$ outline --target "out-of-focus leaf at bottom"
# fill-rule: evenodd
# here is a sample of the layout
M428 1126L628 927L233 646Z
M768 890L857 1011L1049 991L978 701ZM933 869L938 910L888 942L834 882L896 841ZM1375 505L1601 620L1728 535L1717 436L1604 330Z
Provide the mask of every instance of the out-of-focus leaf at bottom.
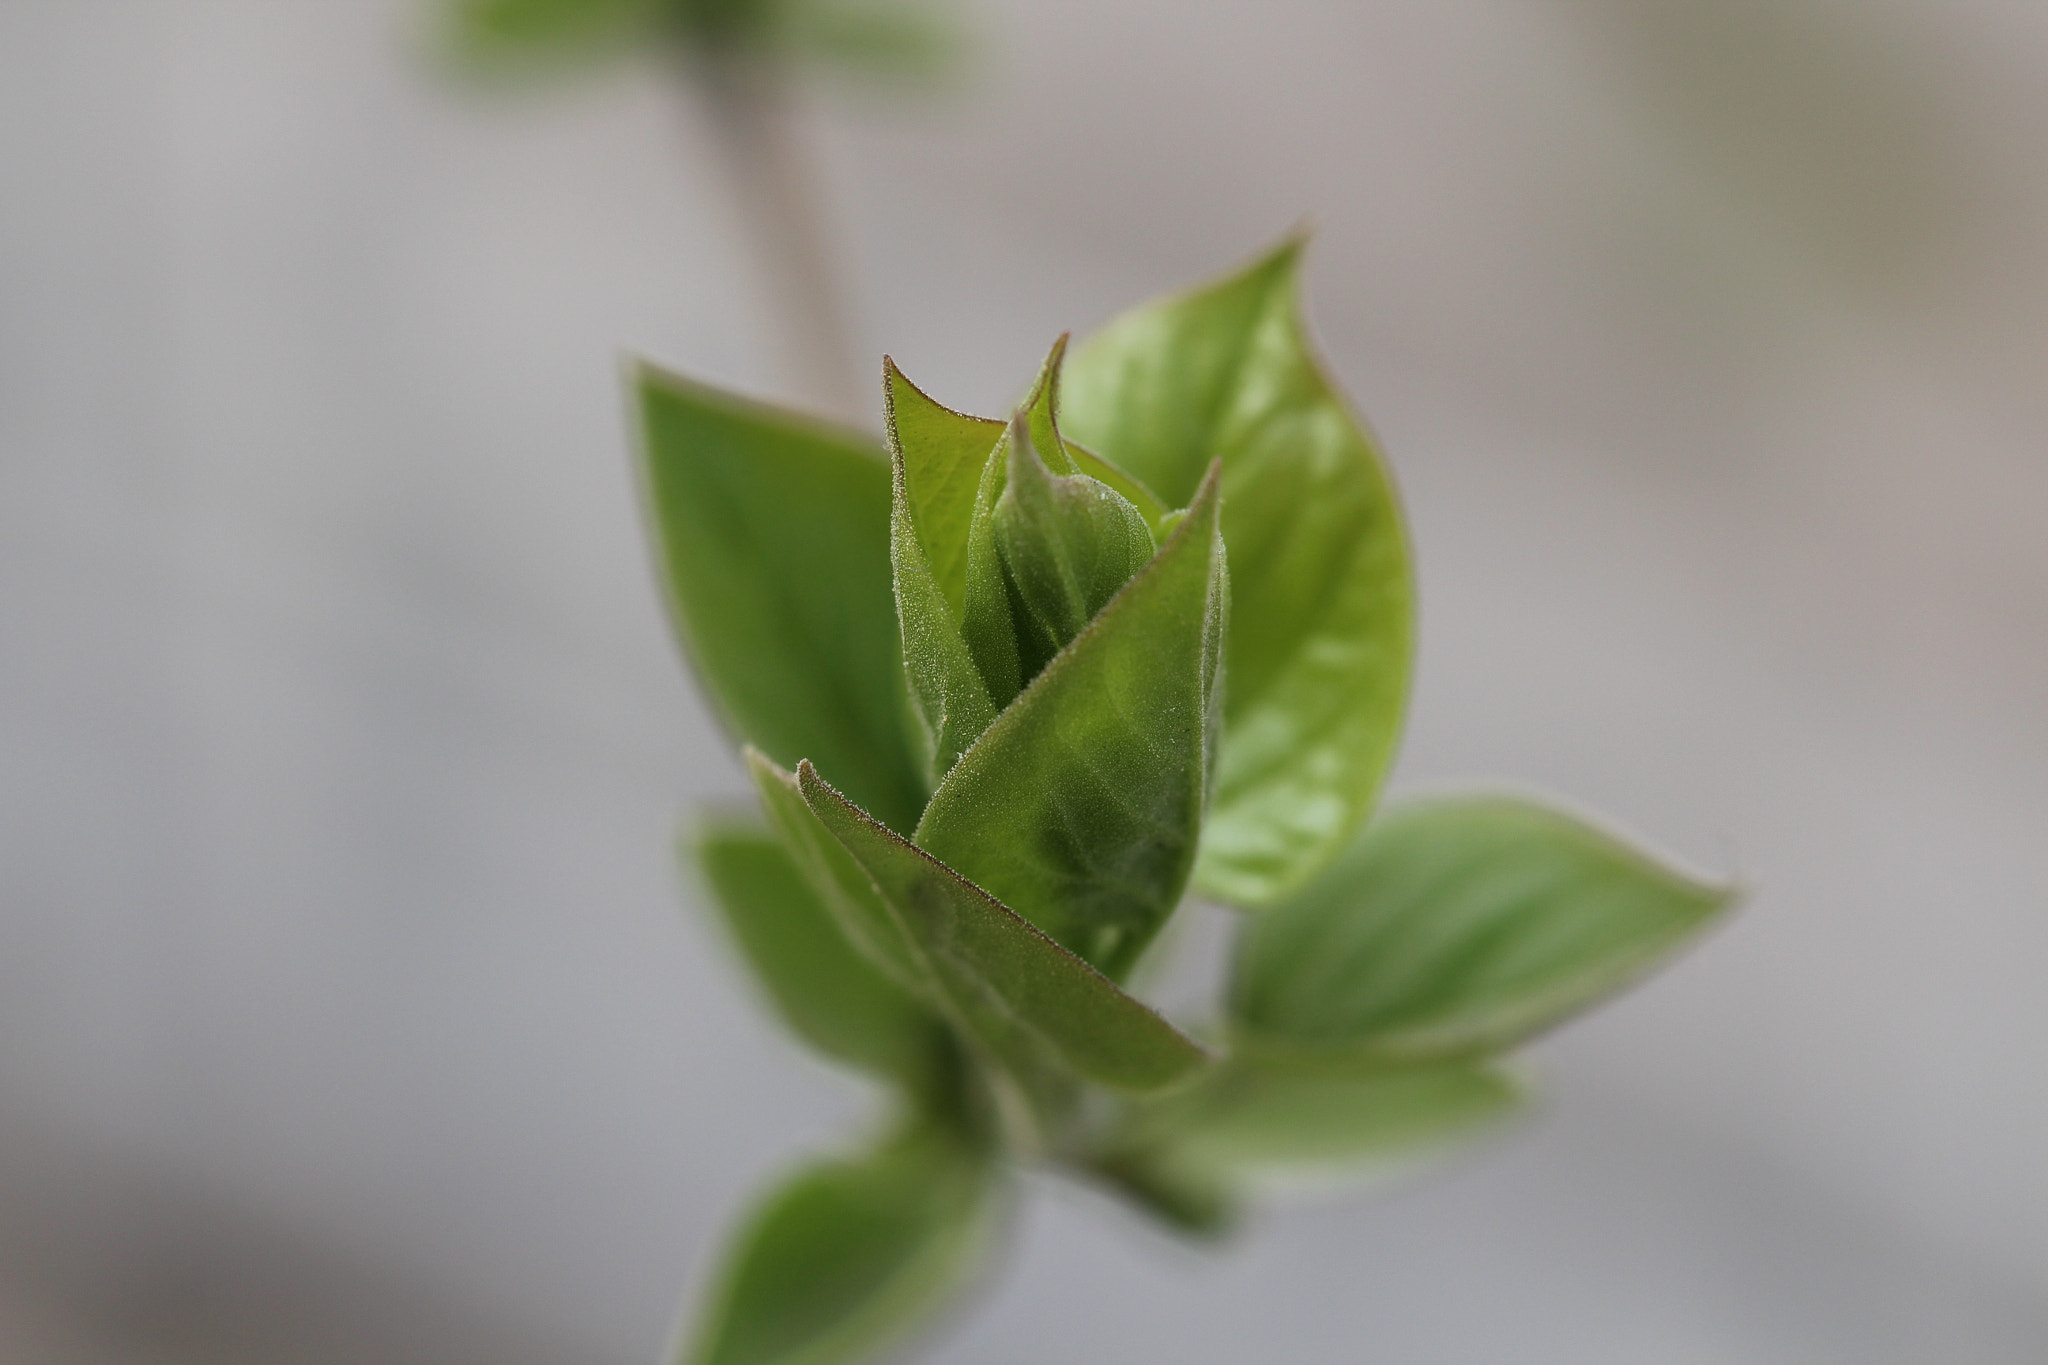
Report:
M901 1084L912 1095L930 1095L946 1071L953 1050L943 1021L854 946L780 838L754 822L713 824L697 837L696 853L714 900L738 944L789 1027L824 1053Z
M697 1340L681 1358L688 1365L831 1365L863 1359L907 1334L964 1287L978 1265L994 1201L994 1171L981 1149L945 1129L918 1127L865 1156L821 1162L803 1170L769 1197L737 1236Z

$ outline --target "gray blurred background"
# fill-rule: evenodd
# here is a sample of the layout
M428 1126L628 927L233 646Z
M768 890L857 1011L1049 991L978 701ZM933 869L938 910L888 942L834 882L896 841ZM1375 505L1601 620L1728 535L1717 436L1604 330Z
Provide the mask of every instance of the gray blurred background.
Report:
M1662 978L1537 1050L1550 1102L1525 1129L1395 1192L1272 1212L1233 1250L1186 1251L1096 1195L1039 1181L996 1286L924 1355L932 1364L2038 1362L2048 1358L2048 197L2048 9L2034 0L980 0L981 58L955 93L921 101L821 97L811 115L862 341L955 404L1002 410L1057 332L1231 265L1312 214L1311 300L1334 368L1387 441L1419 540L1424 645L1402 784L1507 776L1570 796L1756 893L1739 919ZM788 392L701 122L650 72L519 98L451 87L421 56L418 6L393 0L0 0L0 1358L10 1362L651 1362L756 1183L858 1125L871 1098L778 1035L673 863L678 819L744 784L672 649L651 582L628 469L619 358L630 351L765 395Z

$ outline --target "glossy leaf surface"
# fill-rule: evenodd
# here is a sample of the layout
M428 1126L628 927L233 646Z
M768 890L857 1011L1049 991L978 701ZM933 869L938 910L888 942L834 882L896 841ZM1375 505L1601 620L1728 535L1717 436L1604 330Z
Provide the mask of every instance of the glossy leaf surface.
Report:
M852 944L822 897L814 889L779 836L756 825L723 824L711 827L697 839L696 854L716 907L786 1024L820 1052L900 1083L914 1094L928 1094L944 1064L949 1046L941 1019Z
M1413 596L1406 537L1394 492L1378 452L1321 369L1305 334L1296 299L1299 243L1291 243L1236 277L1126 313L1076 349L1065 365L1061 415L1067 431L1177 507L1189 498L1212 457L1224 461L1224 534L1231 556L1233 611L1228 657L1230 680L1215 792L1197 873L1198 885L1219 898L1254 908L1274 903L1332 858L1368 813L1396 747L1411 669Z
M1218 530L1217 482L1212 476L1183 521L1150 562L973 745L940 785L918 826L916 842L1112 976L1123 975L1172 910L1184 887L1199 837L1217 702L1219 648L1228 613L1223 545Z
M1208 1055L1166 1021L990 895L929 854L882 827L831 787L806 763L797 772L803 796L819 819L863 867L924 957L958 1023L1030 1089L1057 1068L1124 1092L1147 1092L1173 1086L1207 1066Z
M1692 880L1570 815L1517 796L1486 795L1418 801L1387 813L1330 869L1289 903L1244 924L1231 995L1232 1015L1248 1035L1408 1057L1467 1053L1513 1046L1635 980L1699 931L1731 901L1728 889Z
M637 376L646 490L669 600L687 652L733 731L787 768L808 757L888 824L912 828L927 790L906 702L889 567L889 468L864 439L645 368Z
M818 1163L796 1175L758 1208L733 1245L697 1341L684 1358L688 1365L829 1365L860 1360L904 1336L963 1287L979 1262L990 1212L992 1172L981 1150L943 1129L914 1128L870 1155Z

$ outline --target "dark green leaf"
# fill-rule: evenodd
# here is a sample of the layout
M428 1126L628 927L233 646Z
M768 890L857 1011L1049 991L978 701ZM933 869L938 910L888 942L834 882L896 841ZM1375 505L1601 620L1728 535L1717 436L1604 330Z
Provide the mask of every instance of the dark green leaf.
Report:
M1040 457L1028 424L1020 419L1011 423L1004 490L995 508L994 537L1010 589L1022 677L1034 677L1056 653L1074 638L1153 555L1155 546L1149 527L1137 509L1113 489L1085 474L1056 475ZM1049 431L1050 441L1058 443L1057 431Z
M977 489L969 527L961 634L998 712L1015 698L1026 679L1022 676L1008 582L1005 577L995 537L996 509L1006 481L1009 439L1007 430L986 461Z
M697 1341L684 1359L692 1365L830 1365L861 1360L901 1338L963 1288L983 1256L991 1213L993 1173L981 1149L942 1129L915 1128L868 1156L819 1163L798 1174L760 1206L731 1249Z
M702 832L695 850L716 906L786 1023L821 1052L898 1082L915 1095L929 1094L947 1068L948 1036L943 1022L853 945L776 834L756 825L717 824Z
M1689 879L1572 816L1519 797L1470 796L1411 803L1378 819L1339 861L1286 905L1245 924L1230 998L1234 1018L1248 1035L1411 1058L1470 1053L1514 1045L1632 982L1693 936L1732 900L1730 890Z
M1240 275L1127 313L1077 349L1065 366L1061 415L1066 430L1176 506L1188 499L1212 458L1224 461L1224 537L1230 549L1234 609L1228 648L1230 684L1214 795L1196 878L1209 893L1246 907L1271 905L1329 861L1368 813L1395 749L1412 664L1412 592L1406 538L1393 489L1377 452L1321 369L1304 332L1295 297L1299 243L1293 241Z
M867 441L643 367L635 380L641 408L646 489L670 602L686 649L732 729L785 767L808 757L887 823L906 830L914 824L926 791L904 687L889 566L890 471Z
M1063 1070L1115 1089L1137 1093L1167 1088L1199 1072L1209 1062L1206 1054L1167 1022L987 893L925 852L876 823L804 764L797 771L801 790L812 811L861 865L923 956L958 1024L1035 1094L1042 1078Z
M1125 973L1179 900L1199 835L1220 680L1216 664L1227 612L1223 545L1217 531L1217 483L1212 476L1189 513L1152 560L994 723L952 769L927 808L915 841L1112 976Z

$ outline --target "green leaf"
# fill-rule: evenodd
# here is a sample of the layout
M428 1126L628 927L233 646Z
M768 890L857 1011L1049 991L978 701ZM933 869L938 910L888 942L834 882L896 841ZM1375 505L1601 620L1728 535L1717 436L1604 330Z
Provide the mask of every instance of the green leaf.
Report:
M1021 419L1012 422L1008 444L1005 487L994 512L994 538L1012 594L1012 617L1017 636L1021 676L1033 677L1080 632L1152 556L1156 548L1148 525L1135 507L1111 488L1084 474L1056 475L1040 457L1028 423ZM1057 431L1048 431L1049 441L1058 444Z
M1634 981L1692 937L1731 902L1731 890L1689 879L1576 818L1520 797L1488 795L1418 801L1387 813L1327 872L1290 902L1244 925L1231 993L1233 1019L1247 1035L1391 1056L1426 1057L1490 1051L1519 1043Z
M1003 426L946 409L921 392L885 357L886 428L892 455L893 483L890 553L905 672L921 726L929 779L934 785L997 714L988 687L961 631L967 589L969 536L980 486Z
M875 821L828 785L807 762L797 774L803 796L818 819L862 866L927 963L959 1025L1031 1091L1060 1070L1132 1094L1163 1089L1188 1079L1208 1064L1208 1054L1148 1008L970 881Z
M991 1219L993 1173L983 1151L942 1128L914 1128L868 1156L818 1163L799 1173L760 1206L735 1240L695 1342L683 1358L690 1365L834 1365L866 1358L903 1337L964 1287L981 1260Z
M1218 649L1228 614L1223 544L1218 533L1217 481L1212 475L1183 521L1149 563L972 746L936 791L915 834L916 842L1113 977L1122 977L1173 909L1185 884L1200 830L1220 686Z
M699 835L695 851L716 907L787 1025L822 1053L897 1082L914 1095L929 1095L948 1068L949 1036L945 1024L907 990L856 949L775 832L750 824L714 824Z
M911 829L927 792L905 693L889 567L890 470L865 439L642 367L636 377L642 421L645 486L670 604L686 650L733 731L786 767L808 757L893 828Z
M1296 299L1300 242L1290 242L1239 276L1126 313L1078 348L1065 365L1061 417L1068 431L1176 506L1190 497L1212 458L1224 461L1224 537L1230 548L1234 608L1228 650L1230 680L1215 792L1195 878L1213 896L1249 907L1269 906L1310 877L1335 854L1367 815L1394 753L1411 673L1413 594L1406 537L1393 488L1380 456L1322 370L1305 334Z

